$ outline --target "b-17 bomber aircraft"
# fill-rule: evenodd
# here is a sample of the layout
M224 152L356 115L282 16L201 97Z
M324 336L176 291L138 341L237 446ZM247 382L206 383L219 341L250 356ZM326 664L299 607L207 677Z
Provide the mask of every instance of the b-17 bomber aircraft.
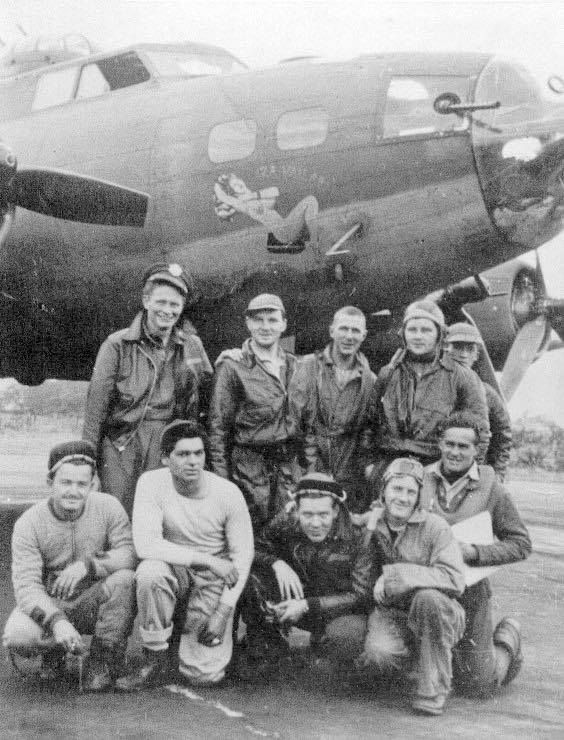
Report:
M138 308L141 274L157 261L180 262L189 273L193 289L188 312L211 356L241 341L243 309L252 295L264 291L280 293L288 310L288 325L298 353L322 346L331 314L341 305L354 303L369 316L368 353L377 370L397 348L397 320L407 302L431 293L452 320L473 316L489 349L485 372L504 368L503 390L510 396L531 361L548 346L552 327L564 336L562 301L547 299L541 270L518 261L518 256L545 243L562 230L564 210L564 100L560 78L540 82L521 65L485 54L374 54L336 63L313 59L290 60L270 68L250 70L225 50L201 44L160 45L143 43L112 52L49 54L28 47L5 57L0 80L0 136L3 142L0 170L0 374L33 384L47 378L88 379L100 342L114 329L127 324Z

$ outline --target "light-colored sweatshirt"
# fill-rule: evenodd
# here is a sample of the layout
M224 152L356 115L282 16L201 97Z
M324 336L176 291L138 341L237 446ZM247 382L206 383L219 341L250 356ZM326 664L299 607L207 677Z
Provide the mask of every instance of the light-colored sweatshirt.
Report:
M243 589L248 576L254 553L252 526L246 503L241 492L234 484L215 474L207 471L202 472L202 498L191 498L180 494L176 491L169 468L145 472L138 481L133 510L132 523L134 544L139 558L160 560L173 565L184 565L190 569L191 554L197 552L231 560L239 572L238 583L232 588L225 588L220 601L229 606L235 605ZM199 576L206 575L205 569L193 567ZM209 572L209 580L217 580L217 576Z

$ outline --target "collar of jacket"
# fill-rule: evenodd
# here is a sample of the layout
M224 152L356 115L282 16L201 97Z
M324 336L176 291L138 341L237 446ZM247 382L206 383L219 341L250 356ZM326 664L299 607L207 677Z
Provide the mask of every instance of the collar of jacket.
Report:
M447 485L452 485L462 478L467 478L467 488L475 488L480 480L480 475L479 466L475 460L470 467L457 479L451 484L442 473L441 468L441 460L431 464L427 468L427 470L437 481L444 480Z
M320 352L320 357L325 364L334 366L335 364L332 354L333 342L331 342ZM357 352L355 356L355 362L352 369L360 371L370 367L367 359L361 352Z
M252 367L258 363L258 358L253 349L251 343L251 338L247 338L244 342L241 349L242 351L242 360L247 366ZM290 353L287 352L279 346L278 349L278 355L280 358L285 360Z
M455 368L455 361L448 355L444 354L441 356L437 356L434 362L430 364L430 372L434 372L440 365L449 372L453 372ZM390 363L391 368L394 369L406 361L407 349L402 349L393 357Z
M406 526L412 524L420 524L426 517L425 511L420 508L419 501L415 509L406 523ZM382 510L378 518L375 523L375 529L387 535L388 529L389 529L384 516L384 506Z
M145 338L144 322L145 312L143 310L137 314L128 328L124 336L124 341L139 342ZM185 324L183 320L182 324L183 328L178 327L177 325L173 327L171 334L171 340L177 344L183 344L186 340L186 334L185 329L190 328L188 327L189 321Z

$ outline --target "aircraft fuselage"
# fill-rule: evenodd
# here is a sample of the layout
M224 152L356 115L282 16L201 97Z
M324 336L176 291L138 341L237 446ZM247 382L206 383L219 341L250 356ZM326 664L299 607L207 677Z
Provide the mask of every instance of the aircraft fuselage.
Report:
M194 300L189 312L212 356L243 337L242 312L250 296L266 289L280 294L288 307L290 333L296 333L300 350L321 345L333 310L351 302L370 314L387 309L393 311L413 298L496 265L546 241L561 229L561 213L553 179L541 167L524 172L525 159L501 154L508 141L537 138L542 156L563 124L561 117L547 123L547 106L532 87L529 99L507 112L500 68L508 75L508 96L528 78L484 55L395 55L371 56L341 63L292 65L226 76L158 77L91 97L75 97L63 103L25 112L18 102L6 105L0 119L0 135L17 153L20 164L62 168L111 180L147 192L151 198L145 229L94 226L60 220L18 209L0 255L0 276L7 322L16 322L5 338L12 351L2 359L1 373L19 376L31 363L49 377L88 378L98 345L109 332L128 323L139 306L140 276L155 261L182 262L194 280ZM469 115L441 115L431 108L436 95L454 91L462 100L492 103L483 95L498 95L502 108ZM25 88L31 101L42 69L2 84L0 98L8 100ZM57 65L57 69L79 68L89 60Z

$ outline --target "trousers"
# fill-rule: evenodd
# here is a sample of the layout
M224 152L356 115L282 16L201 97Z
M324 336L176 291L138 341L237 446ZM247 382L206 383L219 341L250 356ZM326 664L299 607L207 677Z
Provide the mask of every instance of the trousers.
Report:
M99 471L101 490L116 497L124 507L130 519L132 513L136 486L138 479L143 472L161 467L160 438L162 430L168 422L164 421L146 421L141 423L128 442L123 448L118 447L109 437L103 437L101 445L101 457Z
M287 631L276 626L268 614L266 606L267 601L278 603L281 597L277 582L272 570L254 568L251 573L241 600L241 608L242 616L247 628L247 644L251 654L259 654L270 645L275 645L287 635ZM362 614L348 614L331 617L322 617L315 619L307 613L295 626L311 633L311 644L328 656L341 661L350 661L360 654L363 647L366 630L366 616ZM304 596L308 598L307 588Z
M465 621L462 606L454 599L435 589L422 589L414 592L406 599L405 608L377 606L368 618L368 627L364 649L364 654L368 662L384 672L406 669L411 662L416 673L417 688L416 692L419 697L433 697L450 692L452 678L452 650L463 634Z
M453 661L454 680L456 687L462 691L474 695L487 695L493 693L502 683L506 676L508 667L507 652L503 647L495 645L493 639L493 624L491 600L491 588L488 580L484 579L467 588L459 600L465 610L466 618L466 626L463 637L454 649Z
M289 494L301 476L302 472L293 443L281 443L280 445L257 447L234 446L231 455L231 472L232 480L241 490L246 500L254 529L256 533L281 510L290 501Z
M110 647L124 645L132 630L135 613L134 570L122 569L111 574L103 580L98 581L71 600L57 600L58 608L63 611L76 630L82 634L92 634L102 643ZM52 640L45 630L17 607L10 615L4 628L3 643L6 648L26 655L32 655L49 650L53 647Z
M224 588L224 581L204 579L189 569L181 566L172 566L160 560L142 560L136 571L137 599L140 624L139 630L143 646L148 650L157 652L168 649L173 629L173 618L178 602L185 599L185 615L178 653L180 672L194 684L205 685L219 682L225 676L225 669L231 660L233 644L232 637L232 616L227 626L222 642L218 646L209 647L198 642L199 633L216 609Z

